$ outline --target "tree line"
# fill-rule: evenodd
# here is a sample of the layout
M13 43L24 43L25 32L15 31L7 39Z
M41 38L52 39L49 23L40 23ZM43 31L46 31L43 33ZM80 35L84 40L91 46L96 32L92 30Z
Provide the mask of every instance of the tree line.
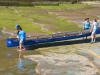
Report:
M0 0L0 6L29 6L42 5L59 5L61 3L68 3L66 2L74 4L77 3L81 3L81 1L100 1L100 0Z
M0 0L0 2L47 2L45 1L49 2L47 1L52 2L70 2L77 1L75 2L87 1L100 1L100 0Z

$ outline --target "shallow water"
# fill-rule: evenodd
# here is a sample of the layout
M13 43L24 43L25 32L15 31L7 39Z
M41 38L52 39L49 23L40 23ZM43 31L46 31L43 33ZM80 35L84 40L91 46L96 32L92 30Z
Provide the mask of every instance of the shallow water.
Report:
M1 38L2 37L6 37L3 35L0 37L0 75L37 75L35 72L35 68L37 64L34 62L27 60L23 58L23 55L29 55L36 54L36 52L35 51L31 51L19 52L18 53L17 48L7 48L5 44L5 39Z

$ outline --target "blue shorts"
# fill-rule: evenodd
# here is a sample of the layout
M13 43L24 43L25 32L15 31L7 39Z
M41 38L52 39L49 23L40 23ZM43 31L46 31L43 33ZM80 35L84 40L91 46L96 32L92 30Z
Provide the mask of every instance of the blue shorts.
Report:
M91 32L93 33L97 33L97 29L96 29Z
M24 39L20 39L20 43L21 41L22 43L26 40Z

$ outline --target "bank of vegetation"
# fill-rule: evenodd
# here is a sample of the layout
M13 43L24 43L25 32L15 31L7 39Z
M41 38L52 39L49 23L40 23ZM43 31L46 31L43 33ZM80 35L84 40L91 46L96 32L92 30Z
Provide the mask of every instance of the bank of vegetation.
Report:
M8 29L14 30L15 24L20 24L23 28L24 30L28 32L41 33L45 33L49 34L55 32L72 31L81 30L83 29L76 24L77 23L69 22L67 18L66 19L62 17L60 17L54 14L50 14L50 12L55 11L62 10L64 11L75 12L75 10L80 10L93 8L92 6L83 4L60 4L53 6L54 5L50 6L45 6L45 2L49 3L45 0L46 1L42 0L0 0L0 2L3 2L4 2L4 3L3 5L2 3L0 5L2 4L0 7L0 28L6 27ZM56 3L64 2L67 0L63 1L55 0L56 1L49 0L49 2L53 3L57 4ZM37 4L38 5L34 7L34 5L32 6L31 3L37 3ZM44 1L44 5L42 6L37 6L39 5L38 3L42 3L40 5L43 3ZM19 3L23 5L16 5L16 3ZM15 5L20 7L12 7L14 6L12 5L16 6ZM21 7L22 6L28 6L26 7ZM5 6L5 3L6 3L8 3L8 5L6 4ZM10 3L11 3L13 4L10 5ZM30 6L28 5L29 3L30 5ZM23 4L26 3L25 5ZM30 7L31 5L32 7Z
M15 28L15 24L20 24L23 28L25 31L29 32L44 33L51 33L55 32L72 31L80 30L83 29L76 24L77 23L69 22L67 19L67 18L60 17L54 14L52 14L48 13L50 12L62 9L64 11L69 11L70 13L70 11L74 12L71 10L75 8L79 9L83 9L88 7L92 7L88 5L88 6L84 4L76 4L72 6L71 4L65 5L67 4L61 4L58 6L44 6L28 7L10 7L6 8L5 6L1 6L0 9L1 9L0 12L1 16L0 17L0 26L5 27L9 29L14 30ZM42 29L41 26L45 28L45 29ZM46 28L48 30L45 30ZM70 10L69 9L70 6Z
M83 1L100 1L100 0L0 0L0 6L37 6L41 5L46 6L58 6L60 4L65 3L69 3L74 4L78 3L78 4L82 2Z

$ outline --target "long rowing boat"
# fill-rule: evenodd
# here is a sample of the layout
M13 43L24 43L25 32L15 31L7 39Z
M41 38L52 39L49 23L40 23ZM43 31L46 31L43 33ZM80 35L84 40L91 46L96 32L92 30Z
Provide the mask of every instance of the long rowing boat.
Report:
M91 34L90 30L83 30L81 31L68 32L58 33L54 34L46 35L37 36L27 37L25 42L23 43L26 45L31 45L43 43L53 42L66 40L78 38L89 36L91 35ZM7 38L6 41L6 46L8 47L12 47L19 46L19 42L17 38ZM100 33L100 29L98 29L97 34L99 34Z

